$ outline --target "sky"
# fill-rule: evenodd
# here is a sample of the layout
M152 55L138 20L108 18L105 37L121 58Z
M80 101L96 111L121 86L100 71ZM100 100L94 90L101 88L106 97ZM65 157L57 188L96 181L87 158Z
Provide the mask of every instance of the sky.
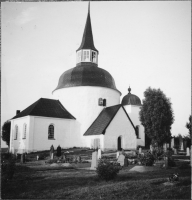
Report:
M142 101L144 98L144 91L149 87L157 89L160 88L171 101L175 119L171 132L175 135L179 134L186 135L189 131L184 127L191 113L191 1L116 1L94 2L90 2L90 9L93 35L95 47L99 50L98 66L108 71L113 77L115 81L117 89L122 93L121 100L128 92L127 90L130 84L131 89L131 93L137 95ZM65 71L76 66L76 51L80 46L85 25L88 9L88 2L73 1L71 2L3 2L1 16L1 74L1 126L7 120L15 116L16 110L23 110L40 98L53 98L52 92L57 86L60 75ZM6 144L2 142L2 148Z

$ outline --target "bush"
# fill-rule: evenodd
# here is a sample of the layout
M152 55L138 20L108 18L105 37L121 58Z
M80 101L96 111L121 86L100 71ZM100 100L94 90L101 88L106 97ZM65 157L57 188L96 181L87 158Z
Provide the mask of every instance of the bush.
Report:
M115 178L119 172L121 168L122 167L118 164L120 163L114 162L112 163L110 162L106 159L100 159L98 165L98 166L96 170L96 172L99 178L107 181Z
M154 163L155 159L154 155L149 152L148 152L143 155L139 155L139 157L138 158L142 165L148 166L152 166Z
M176 165L176 164L173 158L172 157L168 157L168 166L171 167L175 167Z

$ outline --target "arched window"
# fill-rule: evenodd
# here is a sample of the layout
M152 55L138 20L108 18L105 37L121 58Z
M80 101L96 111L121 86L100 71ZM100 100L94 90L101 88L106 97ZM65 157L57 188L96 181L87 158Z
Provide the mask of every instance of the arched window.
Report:
M138 140L140 138L139 131L139 125L137 125L136 128L136 133Z
M24 124L23 127L23 139L26 139L27 126L27 124Z
M48 139L54 139L54 125L52 123L50 126L49 124L48 133Z
M14 139L17 140L18 134L18 126L16 124L15 129L15 135Z

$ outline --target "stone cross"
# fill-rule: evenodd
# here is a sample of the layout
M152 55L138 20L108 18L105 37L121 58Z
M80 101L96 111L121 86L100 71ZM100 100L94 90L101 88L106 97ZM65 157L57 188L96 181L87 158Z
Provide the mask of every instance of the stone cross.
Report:
M190 156L190 151L188 146L187 149L186 156Z
M101 149L98 149L98 159L101 159Z
M96 151L92 153L92 156L91 169L97 170L96 169L98 165L98 152Z

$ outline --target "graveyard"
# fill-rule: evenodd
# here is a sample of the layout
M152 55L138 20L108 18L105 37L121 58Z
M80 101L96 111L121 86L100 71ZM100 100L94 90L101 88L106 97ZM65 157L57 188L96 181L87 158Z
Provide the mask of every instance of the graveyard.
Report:
M82 148L72 148L70 149L61 149L61 156L58 156L56 149L51 156L50 151L36 152L28 154L23 158L21 154L17 156L15 172L12 178L10 179L2 175L1 196L4 199L90 199L191 199L191 168L189 164L189 154L187 157L187 151L172 155L175 165L169 166L171 162L167 166L165 158L154 162L152 166L150 166L139 157L143 154L147 154L149 150L127 151L114 151L102 152L97 150ZM106 181L98 178L96 169L100 159L105 159L112 163L117 161L121 167L120 171L114 179ZM178 174L179 178L177 181L170 181L169 178L171 174ZM2 162L6 162L5 152L2 156Z

